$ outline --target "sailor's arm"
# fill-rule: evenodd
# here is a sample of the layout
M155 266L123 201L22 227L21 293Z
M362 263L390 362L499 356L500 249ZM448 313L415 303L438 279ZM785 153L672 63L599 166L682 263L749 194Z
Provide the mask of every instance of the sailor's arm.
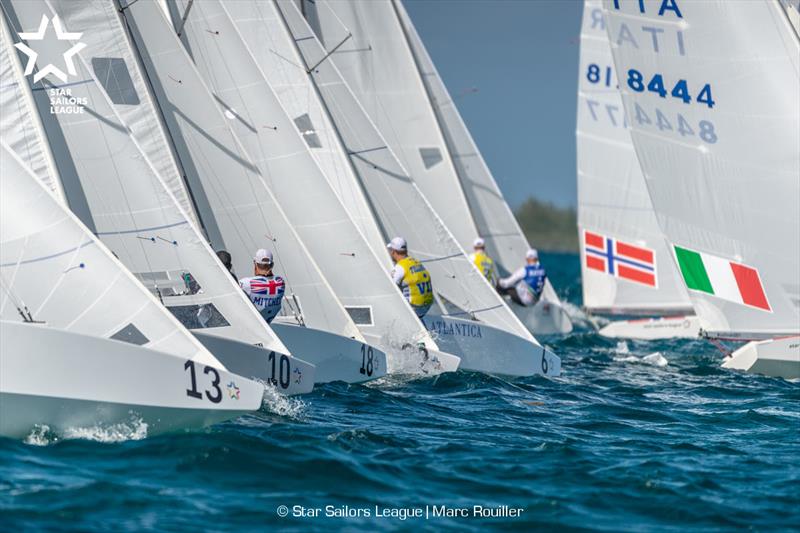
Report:
M399 286L401 285L402 281L405 276L405 270L401 265L395 264L390 274L394 283Z
M523 266L517 270L509 277L500 279L498 283L501 288L506 289L513 287L520 281L525 278L525 270Z

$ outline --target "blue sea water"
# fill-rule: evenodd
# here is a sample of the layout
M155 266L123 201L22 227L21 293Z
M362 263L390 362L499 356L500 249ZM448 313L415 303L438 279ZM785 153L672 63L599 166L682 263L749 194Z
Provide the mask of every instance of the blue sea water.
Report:
M378 386L327 385L300 399L269 398L262 411L203 431L146 438L142 427L84 429L66 437L32 433L27 443L0 438L0 530L195 530L240 531L274 529L297 531L332 530L451 530L482 531L487 529L645 531L800 530L800 384L721 369L719 349L703 341L623 342L601 339L585 324L567 337L541 338L563 358L563 376L557 379L532 378L511 382L486 375L462 373L404 382L390 380ZM580 280L577 256L552 254L544 257L555 286L572 304L580 305ZM491 509L522 508L519 517L385 517L375 513L463 508L472 514L476 505ZM325 517L327 506L341 513L370 513L370 517ZM301 508L306 515L319 508L320 517L294 517ZM277 509L285 504L291 516L279 517Z

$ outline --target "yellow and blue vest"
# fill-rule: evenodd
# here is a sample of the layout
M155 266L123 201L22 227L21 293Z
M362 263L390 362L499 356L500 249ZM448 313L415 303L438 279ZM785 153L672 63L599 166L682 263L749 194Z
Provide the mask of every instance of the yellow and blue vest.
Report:
M490 283L494 284L495 280L494 263L492 259L483 251L476 251L473 255L473 262L476 266Z
M396 263L404 269L404 276L401 285L402 292L407 301L414 307L428 307L432 305L434 300L430 274L421 262L411 257L406 257Z

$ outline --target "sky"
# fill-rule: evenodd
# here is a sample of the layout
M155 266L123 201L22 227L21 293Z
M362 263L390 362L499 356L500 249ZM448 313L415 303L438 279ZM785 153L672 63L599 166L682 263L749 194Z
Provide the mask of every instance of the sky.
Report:
M563 207L576 205L575 132L580 22L583 3L578 0L404 0L404 5L479 148L509 203L515 208L531 195Z

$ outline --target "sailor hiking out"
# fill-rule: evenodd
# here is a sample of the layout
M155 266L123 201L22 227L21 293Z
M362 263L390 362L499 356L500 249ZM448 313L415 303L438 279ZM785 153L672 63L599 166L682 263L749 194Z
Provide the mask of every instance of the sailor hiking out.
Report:
M493 259L486 253L484 239L479 237L475 239L473 244L474 252L468 256L470 260L481 272L484 276L493 286L497 284L497 277Z
M270 323L280 311L283 297L285 292L285 283L282 277L273 275L273 254L265 249L258 249L254 258L254 276L243 278L238 282L242 288L267 322Z
M499 280L498 285L498 291L502 294L508 294L515 303L525 306L532 306L539 300L546 280L546 271L539 261L538 252L534 249L529 249L526 254L526 264L515 271L511 276Z
M407 244L403 237L395 237L387 244L394 266L391 272L391 276L394 282L401 290L404 297L409 303L419 318L423 318L432 305L434 300L430 274L421 262L408 255Z

